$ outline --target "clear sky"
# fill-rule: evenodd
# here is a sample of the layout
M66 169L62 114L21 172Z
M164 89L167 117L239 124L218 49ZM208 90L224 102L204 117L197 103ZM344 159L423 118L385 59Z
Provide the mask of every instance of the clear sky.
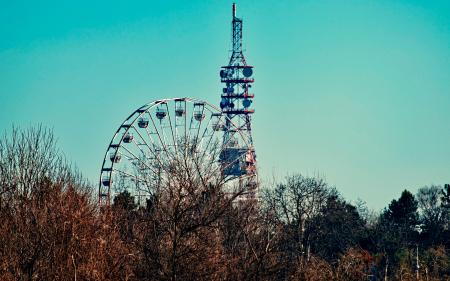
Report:
M247 61L255 67L254 137L262 179L281 178L294 172L323 176L349 200L360 198L368 202L369 206L379 210L406 188L415 192L422 185L450 183L450 1L357 0L353 1L318 0L260 1L237 1L237 14L244 19L244 45ZM53 128L62 150L92 182L96 183L105 150L116 128L134 109L151 100L167 97L185 96L194 97L218 104L220 92L219 67L227 64L230 49L231 1L1 1L0 18L0 130L9 129L12 124L24 126L40 123Z

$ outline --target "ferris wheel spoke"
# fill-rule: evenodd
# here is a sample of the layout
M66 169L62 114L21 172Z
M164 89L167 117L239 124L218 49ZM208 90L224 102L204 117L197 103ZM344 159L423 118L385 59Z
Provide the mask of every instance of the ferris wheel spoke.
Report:
M142 179L137 176L124 171L118 169L114 169L114 171L119 173L120 174L125 175L123 176L128 177L140 182L146 183L147 185L148 181L143 179Z
M151 135L150 131L149 131L148 127L149 126L145 127L145 130L150 141L152 145L152 146L156 146L155 141L154 141L152 136Z
M162 181L162 178L160 174L153 175L157 178L155 179L149 178L151 179L144 179L133 174L129 172L127 172L117 168L114 168L113 171L118 173L127 178L131 178L136 180L136 181L145 183L145 186L148 192L151 193L151 191L150 189L152 185L151 186L151 181L153 181L153 180L157 182L157 185L160 185ZM140 190L146 190L141 188L140 188L136 187Z
M193 114L190 118L189 130L188 128L187 132L186 143L188 145L184 145L186 146L184 147L189 146L189 144L191 141L190 136L191 138L190 134L192 127L194 117Z
M205 128L202 133L200 139L198 139L199 134L200 130L200 125L196 137L197 141L197 145L196 146L200 149L202 149L203 142L205 135L208 130L210 124L213 117L213 115L211 114L208 120L208 122L206 122ZM212 131L213 132L213 128L210 128ZM213 134L214 133L210 134L213 135Z
M204 168L210 168L210 166L206 165L201 162L193 160L199 177L201 181L203 186L206 187L209 180L215 176L215 174L211 173L207 173Z
M161 160L160 154L159 156L161 150L158 150L157 148L158 146L151 136L151 134L148 128L145 128L147 134L151 142L152 146L154 149L155 156L158 160L161 165L162 165Z
M149 145L145 139L133 125L133 128L139 136L149 150L153 155L158 162L162 167L162 163L159 157L160 156L155 153L155 152Z
M156 172L145 162L140 158L138 157L132 152L127 148L124 146L120 147L122 148L128 152L128 153L134 157L132 159L138 160L140 162L149 169L156 174L158 173Z
M187 104L185 100L184 103L184 112L185 110L184 119L184 153L186 149L186 144L188 135L186 134L188 134L187 129L187 114L188 116L187 108Z
M197 161L196 162L194 158L194 162L193 160L195 167L196 165L196 170L198 171L198 175L203 186L204 186L205 188L206 184L202 175L200 171L200 167Z
M166 150L172 152L170 149L170 145L168 145L166 137L166 131L164 125L163 127L163 122L165 125L165 120L164 118L159 120L160 133L162 137L161 136L162 143L163 141L163 146L166 147Z
M172 140L173 141L173 145L176 147L177 143L176 145L174 130L173 129L172 122L170 114L170 111L167 103L165 103L166 110L168 119L171 132Z
M173 143L174 150L175 152L175 156L178 163L178 155L177 144L175 138L174 130L172 124L171 118L170 115L170 111L167 103L165 103L166 109L167 114L170 127L171 134Z
M153 119L149 111L147 111L148 116L149 115L151 122L152 120L153 127L155 130L155 131L158 136L158 138L162 146L164 151L165 151L166 155L168 158L169 160L171 157L168 152L167 149L166 144L162 141L161 136Z
M202 118L201 116L200 120L196 120L198 121L198 126L196 131L196 135L194 139L196 147L198 144L198 137L200 130L204 117L204 111L205 109L203 104L202 108L201 113Z
M204 155L209 148L209 146L214 135L214 133L212 132L209 138L206 146L203 150L205 151L203 153ZM206 132L207 127L206 127L204 132L202 138L203 139ZM218 122L219 123L223 115L220 115ZM212 120L212 116L211 114L211 118ZM203 156L202 157L203 159Z

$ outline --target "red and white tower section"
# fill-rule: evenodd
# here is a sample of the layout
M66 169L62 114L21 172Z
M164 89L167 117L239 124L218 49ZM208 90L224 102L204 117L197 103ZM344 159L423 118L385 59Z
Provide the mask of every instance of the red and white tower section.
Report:
M229 159L236 159L236 156L240 157L241 161L236 162L223 170L224 176L236 177L237 176L241 178L241 184L246 186L246 193L245 198L255 198L257 189L257 181L256 158L255 149L253 143L251 125L251 117L254 112L252 105L254 94L250 92L253 81L253 66L247 65L242 48L242 31L243 23L242 19L236 17L236 4L232 5L232 50L230 59L228 65L221 67L220 76L224 86L222 90L220 106L223 114L227 116L226 123L224 127L223 143L226 144L225 148L222 152L220 158L224 164L230 163ZM237 130L243 136L239 140L234 138ZM230 122L236 125L236 127L231 126Z

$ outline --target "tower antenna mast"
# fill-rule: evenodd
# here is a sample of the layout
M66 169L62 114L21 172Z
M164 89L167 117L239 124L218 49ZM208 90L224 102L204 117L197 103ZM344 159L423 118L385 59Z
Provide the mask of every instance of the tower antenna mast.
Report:
M242 33L243 23L242 19L236 16L236 3L232 4L232 50L228 65L221 67L220 75L221 81L224 85L221 96L220 106L223 114L227 116L227 121L224 125L224 135L223 139L224 149L221 156L222 161L227 167L224 171L224 176L240 176L242 180L241 184L245 186L247 191L246 196L247 199L255 198L257 186L256 156L253 142L251 126L251 116L255 111L251 107L254 94L248 93L254 81L253 76L253 66L247 65L242 48ZM230 122L237 124L238 130L244 137L241 143L235 141L236 130L230 130L231 126ZM228 159L236 159L235 155L240 155L241 162L230 165Z

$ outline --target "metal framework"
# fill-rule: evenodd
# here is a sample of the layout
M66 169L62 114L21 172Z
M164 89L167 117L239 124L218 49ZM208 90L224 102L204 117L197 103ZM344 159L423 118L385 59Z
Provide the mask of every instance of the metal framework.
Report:
M235 144L235 146L225 149L222 158L232 157L234 152L238 151L245 154L245 168L238 171L224 171L230 175L239 176L245 176L246 180L243 184L247 185L249 191L246 198L255 198L257 190L256 154L254 148L251 130L251 116L255 111L251 107L254 94L248 93L254 81L252 77L253 71L253 66L248 66L243 53L242 44L242 31L243 23L242 19L236 17L236 4L232 5L232 53L228 65L221 67L220 75L221 81L224 85L221 96L220 106L223 114L228 117L227 122L234 122L242 133L244 142ZM223 142L227 143L229 138L233 131L225 130L224 135Z
M113 136L109 144L104 157L100 175L98 192L100 205L109 205L116 194L126 190L133 196L138 204L142 205L161 188L170 184L171 178L176 170L182 167L186 170L193 171L189 178L201 178L202 182L221 182L232 192L231 187L240 186L239 182L244 178L240 170L244 167L245 151L235 150L232 154L230 149L237 143L246 143L241 130L224 114L216 107L203 101L189 98L172 98L151 102L136 109L119 127ZM222 157L226 154L227 158Z
M253 67L246 64L242 48L242 19L236 17L236 5L233 3L232 36L232 52L228 65L221 68L220 75L224 87L221 96L220 109L204 101L187 98L173 98L154 101L139 107L121 124L113 136L106 151L101 169L98 192L100 205L109 205L116 194L125 190L131 193L139 204L144 204L162 187L170 185L176 170L181 167L190 171L188 175L189 179L200 178L202 183L221 182L232 194L234 185L246 192L239 198L244 200L256 198L257 183L256 157L251 130L251 116L255 111L250 108L254 97L249 91L253 82Z

